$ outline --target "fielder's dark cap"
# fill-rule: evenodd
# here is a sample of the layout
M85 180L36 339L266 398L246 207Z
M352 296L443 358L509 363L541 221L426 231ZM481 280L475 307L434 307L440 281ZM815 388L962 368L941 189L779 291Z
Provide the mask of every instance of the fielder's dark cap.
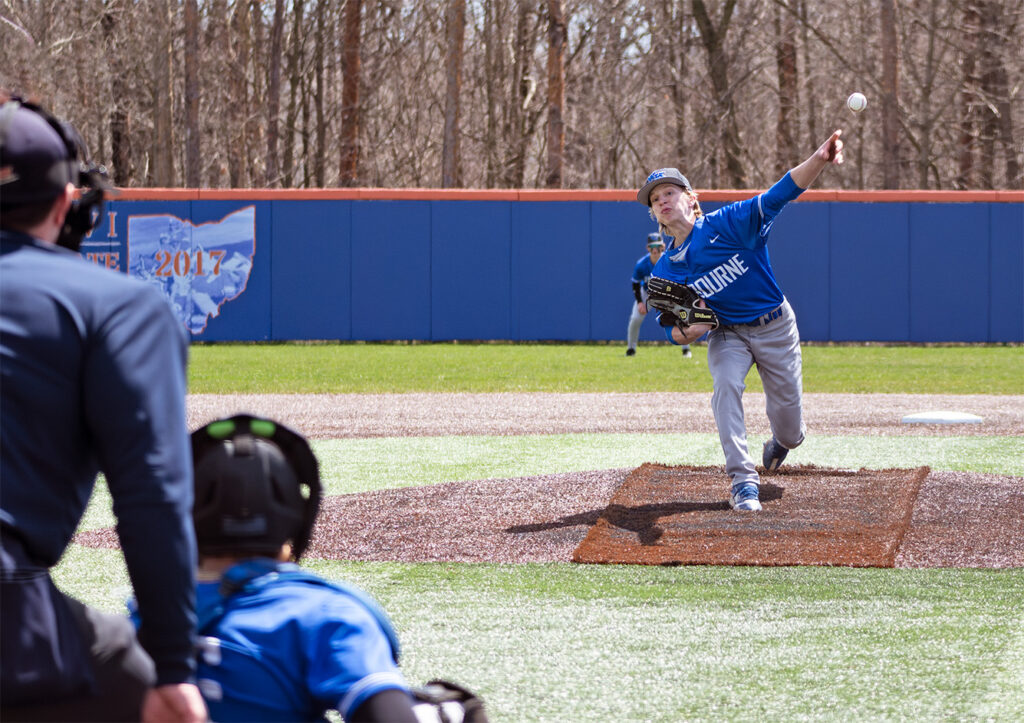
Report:
M19 206L50 200L62 193L68 183L76 183L78 178L78 163L65 141L42 115L24 107L14 100L0 105L0 203L4 206Z
M670 183L678 186L692 193L693 189L686 177L676 168L662 168L654 171L648 176L643 185L637 194L637 201L646 206L650 206L649 196L654 187L664 183Z
M647 240L647 247L660 246L664 246L665 242L660 234L656 232L648 233Z

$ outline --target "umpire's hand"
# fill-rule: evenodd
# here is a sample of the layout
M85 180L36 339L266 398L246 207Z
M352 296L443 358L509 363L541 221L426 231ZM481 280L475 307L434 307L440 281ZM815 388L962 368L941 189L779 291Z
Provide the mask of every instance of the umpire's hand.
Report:
M184 683L180 684L158 686L148 692L143 703L142 718L143 723L168 723L172 722L191 723L204 723L209 720L207 709L197 686Z

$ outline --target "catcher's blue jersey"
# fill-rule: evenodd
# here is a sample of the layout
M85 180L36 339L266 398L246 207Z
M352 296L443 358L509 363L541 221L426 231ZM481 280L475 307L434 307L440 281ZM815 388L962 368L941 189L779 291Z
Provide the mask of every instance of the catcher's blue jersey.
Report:
M647 281L650 277L654 268L654 264L649 253L638 259L635 265L632 278L632 282L641 284L645 289Z
M799 196L802 191L788 173L767 191L753 198L731 204L698 218L691 232L685 240L675 239L654 268L654 275L690 285L716 313L724 326L752 321L778 307L785 299L772 271L766 243L775 218L786 204Z
M223 581L240 575L244 583L239 591L226 598L222 596L221 581L199 583L196 593L199 622L197 681L214 721L259 721L263 720L320 721L328 708L338 710L346 720L365 700L387 689L408 690L408 685L397 666L398 645L385 614L360 590L327 582L301 570L297 565L260 559L240 563L225 574Z

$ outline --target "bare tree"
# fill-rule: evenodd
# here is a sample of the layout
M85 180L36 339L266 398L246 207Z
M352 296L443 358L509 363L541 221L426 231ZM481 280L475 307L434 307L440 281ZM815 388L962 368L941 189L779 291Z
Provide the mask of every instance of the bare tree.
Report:
M173 92L171 82L172 71L171 67L172 59L171 45L172 37L172 18L167 0L156 0L152 5L155 23L158 27L155 39L153 61L154 82L152 86L154 132L151 147L152 163L150 181L153 185L161 187L170 187L175 185L174 161L173 156L174 140L172 112L173 108Z
M361 56L360 51L361 27L361 0L346 0L344 10L344 30L342 64L343 85L341 103L340 186L354 186L358 178L359 156L359 97Z
M462 84L462 72L466 15L465 0L449 0L446 15L446 45L447 49L445 69L446 81L442 158L441 188L459 187L462 183L459 161L459 135L460 95Z
M119 186L201 184L215 187L372 185L494 187L630 187L657 165L677 163L704 185L761 187L835 126L846 130L848 168L821 180L830 187L1021 188L1024 57L1019 52L1024 0L716 0L460 0L465 13L457 107L449 86L454 60L445 3L343 0L91 0L75 3L5 0L0 3L0 85L34 97L79 126L94 156L111 168ZM868 110L853 117L842 102L853 89L868 94ZM547 76L558 49L563 72Z
M899 134L900 127L899 112L899 49L895 0L879 0L879 19L881 35L882 67L881 89L882 93L882 150L883 188L894 189L900 187L900 170L901 164Z
M185 40L184 61L185 133L185 185L193 188L201 186L201 142L199 108L200 102L200 85L198 67L200 61L199 32L199 10L197 0L184 0L184 36Z
M247 80L249 71L248 62L251 43L249 31L249 15L243 2L237 2L231 15L230 30L230 39L225 38L225 47L229 49L229 77L226 108L227 124L227 153L229 182L232 187L240 187L248 184L247 163L249 134L248 130L249 86Z
M794 126L799 105L796 36L796 21L793 13L786 9L776 6L774 16L776 43L776 61L779 95L779 102L776 129L777 158L775 166L775 175L781 175L796 164L798 155Z
M728 183L741 188L748 186L747 174L740 159L741 151L734 99L735 91L729 80L729 58L725 51L725 41L736 4L736 0L725 0L717 24L710 16L703 0L692 0L692 8L706 55L706 62L713 93L714 105L710 112L716 117L720 135L721 151L724 156ZM718 182L717 173L712 181Z
M105 5L101 21L103 30L104 48L112 63L111 84L111 96L112 100L109 118L110 146L110 166L112 180L116 185L127 186L134 176L134 163L132 151L128 85L127 81L128 75L122 55L121 44L122 35L118 27L125 13L125 9L117 0L113 0Z
M264 184L270 188L280 184L279 150L279 125L281 70L284 23L284 0L275 0L275 9L271 29L271 38L269 56L267 101L267 153Z
M283 187L292 187L294 183L294 151L299 130L297 126L301 106L306 106L308 116L308 85L306 81L306 74L302 72L302 58L305 44L304 19L304 0L292 0L292 30L288 44L287 61L288 90L289 96L285 123L282 180ZM300 134L305 138L305 133Z
M981 178L982 185L987 188L995 186L996 147L1000 146L1005 157L1005 172L1004 185L1009 188L1020 188L1022 181L1016 146L1014 139L1013 114L1008 76L1003 57L1008 38L1015 46L1020 57L1020 37L1014 31L1016 25L1011 18L1003 17L1002 3L997 0L981 0L981 26L982 48L980 61L982 66L981 83L985 102L982 109L981 147L982 151Z
M537 83L530 63L532 50L539 32L539 18L536 13L531 14L528 3L520 1L514 35L511 45L512 61L512 91L507 108L504 136L506 137L507 159L504 165L506 170L505 186L515 188L525 186L525 171L528 145L531 139L536 115L530 113Z
M548 28L548 57L547 70L548 88L547 92L548 124L547 140L548 150L548 159L545 185L549 188L560 188L562 184L565 135L563 112L565 95L564 88L564 51L567 33L562 0L547 0Z

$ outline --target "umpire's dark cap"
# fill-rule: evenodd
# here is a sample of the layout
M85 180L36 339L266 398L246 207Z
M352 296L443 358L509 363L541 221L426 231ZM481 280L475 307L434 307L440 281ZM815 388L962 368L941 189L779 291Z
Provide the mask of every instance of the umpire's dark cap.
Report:
M63 192L69 182L74 183L77 178L77 163L64 140L42 115L11 101L0 106L0 204L6 207L26 205L53 199Z
M676 168L662 168L654 171L648 176L644 184L637 194L637 201L646 206L650 206L649 196L653 188L664 183L670 183L678 186L691 193L693 192L692 186L685 176Z

